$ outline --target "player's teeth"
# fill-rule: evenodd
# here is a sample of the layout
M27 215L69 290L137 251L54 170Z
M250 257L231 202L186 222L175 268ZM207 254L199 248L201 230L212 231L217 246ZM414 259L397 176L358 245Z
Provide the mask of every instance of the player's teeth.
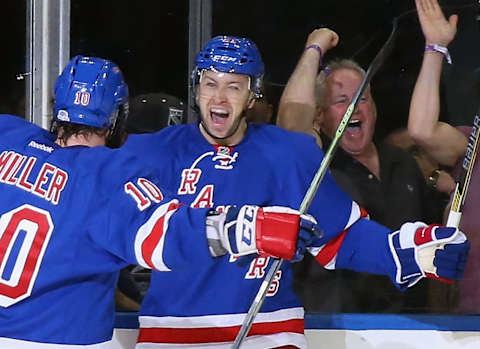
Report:
M227 114L229 113L225 110L221 109L212 109L211 112L219 114Z

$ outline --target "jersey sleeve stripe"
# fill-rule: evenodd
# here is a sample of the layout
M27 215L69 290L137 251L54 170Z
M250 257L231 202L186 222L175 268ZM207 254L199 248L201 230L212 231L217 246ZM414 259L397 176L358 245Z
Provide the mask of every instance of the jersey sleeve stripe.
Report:
M362 207L359 206L356 202L352 201L352 205L351 212L349 219L344 229L345 230L349 228L357 221L362 218L368 218L368 214L366 210Z
M314 256L318 263L319 263L325 268L330 270L335 269L335 263L338 252L341 246L350 227L361 218L368 218L368 214L367 211L354 202L352 202L352 207L350 216L345 228L341 234L337 236L321 247L317 248L313 248L309 249L310 253Z
M156 269L160 271L170 271L170 270L163 261L163 251L165 236L166 231L167 233L169 219L180 206L181 206L176 199L164 204L157 208L145 224L141 226L137 233L135 243L135 252L138 263L143 266L149 268Z
M348 230L345 230L338 236L326 244L322 248L315 257L318 263L319 263L323 266L328 269L335 269L335 260L341 245L342 244Z

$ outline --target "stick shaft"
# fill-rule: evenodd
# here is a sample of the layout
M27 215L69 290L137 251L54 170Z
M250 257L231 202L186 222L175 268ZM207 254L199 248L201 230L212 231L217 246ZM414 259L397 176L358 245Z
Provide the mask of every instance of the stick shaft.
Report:
M457 182L450 210L447 221L446 226L458 228L460 223L463 205L465 200L474 167L479 144L480 126L480 109L475 116L471 133L469 137L466 151L462 165L463 172L458 182Z

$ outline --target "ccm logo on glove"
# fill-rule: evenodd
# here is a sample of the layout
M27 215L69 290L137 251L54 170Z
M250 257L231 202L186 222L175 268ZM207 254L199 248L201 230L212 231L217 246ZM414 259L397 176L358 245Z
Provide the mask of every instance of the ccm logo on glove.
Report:
M243 230L242 237L242 241L246 243L246 244L250 246L252 242L252 235L254 231L255 227L255 215L256 211L254 207L252 206L247 206L244 212L243 222L242 226Z

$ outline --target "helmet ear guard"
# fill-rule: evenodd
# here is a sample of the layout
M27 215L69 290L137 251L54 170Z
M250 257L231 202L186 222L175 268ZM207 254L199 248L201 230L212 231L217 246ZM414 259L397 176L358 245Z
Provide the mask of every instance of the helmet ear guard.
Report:
M126 131L126 126L129 113L129 106L128 102L120 105L119 106L116 117L114 123L111 128L106 141L106 145L111 148L119 148L124 142L127 136Z

